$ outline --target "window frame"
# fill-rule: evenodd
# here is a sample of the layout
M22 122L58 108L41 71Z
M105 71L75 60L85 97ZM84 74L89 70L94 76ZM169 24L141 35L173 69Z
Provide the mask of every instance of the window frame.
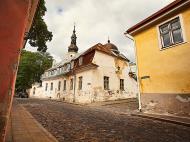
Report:
M120 79L120 90L122 91L126 90L124 89L125 87L124 88L125 80L124 79Z
M157 30L158 40L159 48L161 51L166 49L170 48L183 44L187 42L186 37L186 35L184 25L183 18L181 14L178 15L173 17L167 20L166 20L158 25L157 26ZM163 25L168 23L172 21L173 20L177 19L178 18L179 18L179 22L181 27L181 33L183 40L183 42L175 43L171 45L167 46L164 47L163 44L161 35L160 31L160 27L163 26Z
M62 90L61 89L61 81L58 81L58 91Z
M33 95L37 94L36 93L36 87L34 87L33 90Z
M53 88L53 82L51 82L50 89L52 92Z
M49 90L48 89L48 83L46 83L45 87L45 91Z
M83 63L83 56L79 57L79 65L80 67Z
M104 90L109 90L110 88L109 84L110 80L109 82L109 77L108 76L104 76L103 79ZM106 79L108 80L105 80Z
M75 68L74 67L74 61L71 61L71 69Z
M63 87L63 91L66 91L67 82L68 81L64 80Z
M79 81L78 79L78 90L82 90L83 77L82 76L78 77Z
M70 90L73 90L73 78L71 78L70 81Z

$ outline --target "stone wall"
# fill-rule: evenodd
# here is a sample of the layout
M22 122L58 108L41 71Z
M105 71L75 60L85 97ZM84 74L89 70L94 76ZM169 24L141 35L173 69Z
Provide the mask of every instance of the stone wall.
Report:
M144 112L153 113L159 113L175 115L186 116L190 117L190 94L142 94L141 98L142 102L142 109Z

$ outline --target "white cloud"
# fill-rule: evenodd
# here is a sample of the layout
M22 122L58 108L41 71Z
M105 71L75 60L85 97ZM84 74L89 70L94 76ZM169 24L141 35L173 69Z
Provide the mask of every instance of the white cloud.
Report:
M115 44L119 49L122 52L131 60L134 61L134 52L132 43L125 37L123 33L130 27L155 12L174 0L49 0L46 1L47 11L45 18L47 24L50 31L52 31L54 36L52 41L48 45L48 51L57 58L63 58L64 53L67 52L67 49L70 44L70 37L72 33L73 27L73 23L76 22L77 38L77 44L79 48L79 52L83 51L97 43L106 43L109 35L111 42Z

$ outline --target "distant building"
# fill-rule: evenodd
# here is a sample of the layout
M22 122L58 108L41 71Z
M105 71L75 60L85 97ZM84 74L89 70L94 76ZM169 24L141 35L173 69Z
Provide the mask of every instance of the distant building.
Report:
M137 80L136 73L136 63L130 62L129 64L130 70L129 75L135 79L136 80Z
M47 70L42 76L42 87L33 86L30 92L30 97L45 98L59 99L64 100L70 102L85 103L89 103L97 101L113 100L136 97L137 91L137 82L127 74L130 72L129 61L124 55L120 53L117 47L108 40L108 43L103 45L104 44L99 43L90 48L84 52L78 54L78 48L76 44L76 40L75 27L71 39L71 44L68 48L68 53L66 53L65 58L60 63L56 64L54 63L53 67ZM36 92L41 88L41 91Z
M189 114L190 110L190 0L176 0L170 4L134 26L127 30L126 35L129 34L133 36L136 44L136 49L138 65L138 75L140 86L141 97L143 106L149 110L153 109L155 111L159 112L163 111L172 113Z

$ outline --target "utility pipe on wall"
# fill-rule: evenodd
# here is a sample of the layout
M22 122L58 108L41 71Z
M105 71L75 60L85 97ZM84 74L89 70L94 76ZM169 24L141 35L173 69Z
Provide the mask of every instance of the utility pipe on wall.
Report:
M129 39L133 41L134 45L135 53L136 67L137 80L138 90L138 102L139 108L138 108L141 113L142 107L141 103L141 99L140 84L140 80L138 72L138 62L137 55L136 42L134 38L135 37L133 37L130 35L126 33L125 36Z

